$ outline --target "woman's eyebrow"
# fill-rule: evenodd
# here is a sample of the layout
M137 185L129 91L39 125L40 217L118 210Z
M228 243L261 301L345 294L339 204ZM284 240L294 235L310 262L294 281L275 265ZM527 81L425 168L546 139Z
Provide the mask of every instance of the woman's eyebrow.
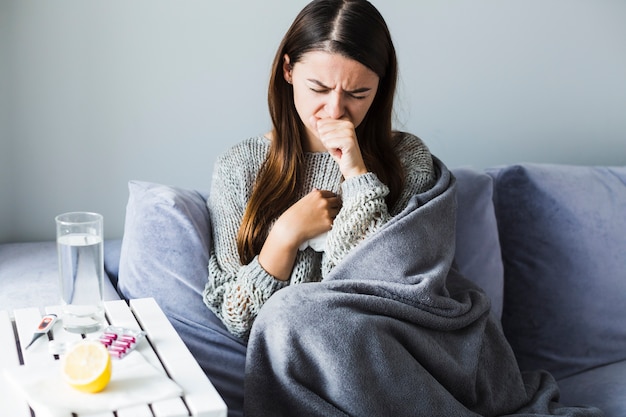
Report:
M365 87L361 88L359 88L354 90L348 91L346 89L346 93L351 94L357 94L367 92L371 90L371 88ZM324 89L328 89L330 90L331 88L325 85L321 82L319 80L311 79L307 79L307 81L311 82Z

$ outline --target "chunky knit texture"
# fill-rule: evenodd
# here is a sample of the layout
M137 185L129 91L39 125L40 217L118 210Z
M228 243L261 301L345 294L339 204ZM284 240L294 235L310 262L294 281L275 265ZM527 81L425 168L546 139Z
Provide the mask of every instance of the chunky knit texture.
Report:
M210 255L208 280L204 292L204 302L220 318L231 333L242 338L247 338L253 322L260 309L270 296L287 285L321 281L344 256L406 206L411 196L426 190L434 184L435 176L431 154L420 139L410 134L402 134L395 144L395 150L400 158L406 174L405 188L395 206L389 211L384 199L390 190L372 172L344 181L338 166L329 153L309 153L305 154L306 174L300 199L314 188L332 191L342 196L342 207L327 238L325 252L316 252L310 247L298 252L289 281L277 280L263 269L256 256L248 265L241 265L236 245L236 236L260 168L265 160L270 144L269 140L263 136L248 139L236 145L217 159L214 171L208 205L211 217L213 237L213 249Z

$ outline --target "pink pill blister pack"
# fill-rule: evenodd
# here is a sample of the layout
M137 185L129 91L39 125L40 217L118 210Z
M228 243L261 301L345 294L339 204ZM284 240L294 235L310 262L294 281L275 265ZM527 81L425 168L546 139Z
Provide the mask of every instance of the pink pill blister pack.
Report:
M134 330L116 326L108 326L99 337L100 342L105 346L113 358L121 359L131 352L146 335L144 331Z

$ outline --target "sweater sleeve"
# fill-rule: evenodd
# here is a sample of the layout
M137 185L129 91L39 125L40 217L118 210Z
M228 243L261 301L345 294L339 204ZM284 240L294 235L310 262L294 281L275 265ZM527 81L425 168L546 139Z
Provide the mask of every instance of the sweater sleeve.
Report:
M322 267L324 277L355 247L363 240L377 231L395 215L405 208L412 195L428 190L435 183L435 175L432 156L424 143L416 136L405 134L399 139L395 150L399 154L405 175L405 185L398 200L392 210L388 209L385 199L389 192L388 187L380 181L376 175L370 172L347 180L341 186L343 205L333 224L332 228L327 237L326 246Z
M256 167L250 167L250 159L245 163L239 160L241 155L236 149L216 162L208 204L211 218L213 237L213 247L209 261L209 277L203 295L204 302L222 321L231 334L244 338L247 337L252 324L261 307L273 293L288 283L277 280L263 269L256 257L247 265L241 265L236 244L236 237L256 174Z
M374 232L382 225L388 221L390 217L384 198L389 192L388 187L381 182L376 175L370 172L347 180L341 186L342 207L334 221L326 240L326 249L323 262L323 276L327 275L330 270L342 260L345 255L361 241Z

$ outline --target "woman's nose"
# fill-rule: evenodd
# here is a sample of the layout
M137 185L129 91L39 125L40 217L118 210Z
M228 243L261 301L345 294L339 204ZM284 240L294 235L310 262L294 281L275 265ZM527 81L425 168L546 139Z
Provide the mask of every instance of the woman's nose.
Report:
M328 99L326 106L326 111L329 117L335 119L339 119L344 116L344 110L345 112L343 101L342 94L334 91L329 94Z

